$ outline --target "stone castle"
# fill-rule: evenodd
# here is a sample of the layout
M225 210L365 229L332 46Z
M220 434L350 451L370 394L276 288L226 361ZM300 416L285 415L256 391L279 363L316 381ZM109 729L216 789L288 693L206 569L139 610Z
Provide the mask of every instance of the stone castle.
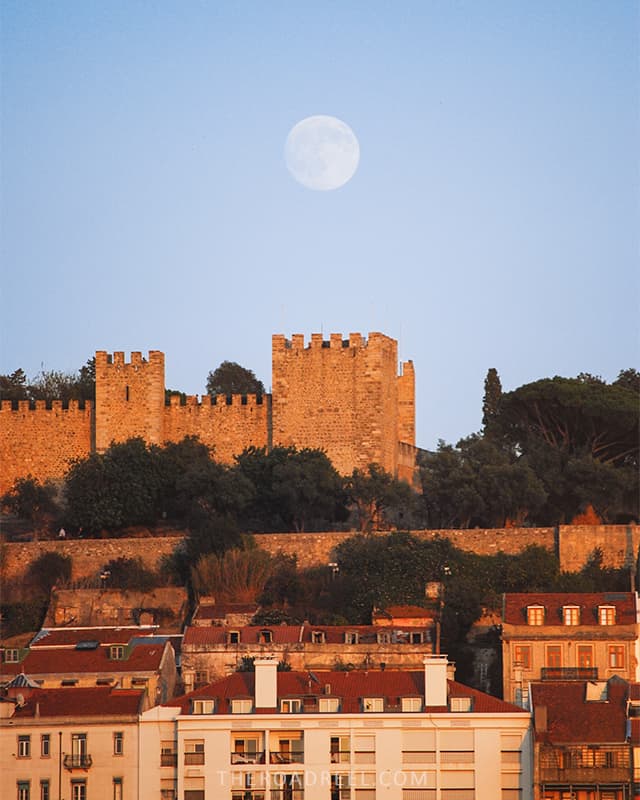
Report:
M323 449L341 474L376 463L395 476L411 481L415 466L415 381L412 361L398 365L398 342L382 333L371 333L366 337L353 333L344 340L341 334L331 334L328 340L315 333L306 345L303 335L272 336L272 394L209 398L171 396L166 405L164 353L151 350L145 360L140 352L132 352L129 363L122 352L96 352L96 404L54 401L49 408L44 401L1 402L0 409L0 493L9 489L17 478L31 475L41 481L63 478L72 460L105 450L110 444L141 436L149 445L176 442L193 435L213 449L216 459L227 464L246 447L296 446Z

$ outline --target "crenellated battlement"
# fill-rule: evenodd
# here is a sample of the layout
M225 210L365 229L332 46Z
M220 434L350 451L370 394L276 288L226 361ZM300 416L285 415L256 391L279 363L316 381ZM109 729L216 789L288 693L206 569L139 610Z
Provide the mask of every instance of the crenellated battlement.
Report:
M415 379L412 361L402 363L398 372L397 341L375 331L367 335L331 333L326 340L322 334L293 334L289 340L282 333L272 336L272 394L219 396L173 395L165 403L165 361L163 352L151 349L146 357L139 351L132 351L128 361L123 351L96 351L96 403L27 401L2 401L0 408L0 492L10 487L16 478L30 474L42 480L63 477L72 459L103 451L113 443L141 436L149 445L180 441L186 436L195 436L214 451L217 459L228 464L246 447L296 446L324 449L340 473L348 474L375 461L394 474L410 479L415 448Z

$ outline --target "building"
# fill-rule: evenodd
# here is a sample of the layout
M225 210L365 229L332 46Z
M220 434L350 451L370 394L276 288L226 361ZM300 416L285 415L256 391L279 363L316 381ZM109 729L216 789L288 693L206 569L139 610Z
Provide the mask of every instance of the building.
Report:
M535 767L534 780L536 800L630 800L638 795L633 792L634 753L638 753L638 730L630 725L629 710L637 697L637 683L633 696L630 684L616 676L604 681L577 681L535 682L531 684L531 698L535 722Z
M421 668L424 656L433 652L435 625L425 609L421 609L422 615L413 620L422 624L388 624L337 626L303 624L299 625L257 625L191 626L185 630L181 654L182 676L185 691L189 691L213 680L235 672L249 659L271 655L294 670L314 669L323 670L366 668L411 669Z
M254 672L236 673L140 715L140 800L176 797L184 800L441 800L532 800L532 750L529 712L469 688L448 678L447 656L427 656L420 671L375 670L344 672L278 672L276 659L257 659Z
M113 629L42 630L27 648L0 647L0 685L9 683L19 675L28 676L29 680L41 688L78 687L91 687L100 686L142 689L146 691L151 703L165 702L173 696L177 680L177 669L174 649L167 636L154 636L150 630L137 628Z
M72 460L105 450L111 443L141 436L149 445L180 441L186 436L195 436L215 450L216 458L228 464L248 446L269 448L276 445L323 449L342 475L375 462L394 475L411 481L415 467L415 380L413 364L407 361L398 368L398 346L396 340L375 331L368 336L332 334L328 340L314 333L306 346L302 335L272 337L272 395L188 398L184 401L176 394L165 405L165 368L163 352L150 350L147 358L134 351L128 363L123 352L96 352L96 404L54 401L50 408L44 401L0 402L0 493L11 487L16 479L30 475L42 481L62 478Z
M606 680L615 675L630 681L638 680L639 647L638 634L638 598L634 592L616 593L516 593L503 595L502 625L503 697L508 701L528 706L528 683L543 680Z
M0 753L3 759L0 774L0 797L22 800L127 800L138 796L138 717L146 706L145 690L107 687L43 689L20 677L0 700Z

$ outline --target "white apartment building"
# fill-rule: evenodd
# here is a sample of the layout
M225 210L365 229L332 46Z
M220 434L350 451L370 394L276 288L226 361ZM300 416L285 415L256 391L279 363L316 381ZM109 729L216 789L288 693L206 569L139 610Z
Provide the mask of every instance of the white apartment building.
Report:
M165 704L149 709L140 715L139 792L140 800L398 800L532 800L532 737L529 712L467 687L448 677L447 656L427 655L422 670L317 671L277 672L277 658L257 658L254 672L238 672Z

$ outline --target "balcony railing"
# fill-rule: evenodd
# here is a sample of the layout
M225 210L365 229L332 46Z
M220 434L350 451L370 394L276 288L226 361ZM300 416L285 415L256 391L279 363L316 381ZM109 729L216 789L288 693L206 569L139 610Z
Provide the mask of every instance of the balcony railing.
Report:
M304 755L303 751L275 751L271 750L269 754L269 763L274 764L281 764L302 763L304 760Z
M185 752L184 757L184 765L205 765L205 756L204 752Z
M171 752L169 753L161 753L161 766L166 767L177 767L177 753Z
M231 764L265 764L265 751L248 752L231 751Z
M65 768L70 770L73 769L89 769L92 765L92 757L88 754L68 754L64 756L63 763Z
M600 783L627 782L631 780L631 767L630 748L624 745L618 746L611 745L607 747L588 746L571 748L541 748L539 761L540 765L540 781L546 783Z
M598 679L598 668L585 668L575 667L571 668L561 667L543 667L541 670L541 680L564 680L589 681Z

